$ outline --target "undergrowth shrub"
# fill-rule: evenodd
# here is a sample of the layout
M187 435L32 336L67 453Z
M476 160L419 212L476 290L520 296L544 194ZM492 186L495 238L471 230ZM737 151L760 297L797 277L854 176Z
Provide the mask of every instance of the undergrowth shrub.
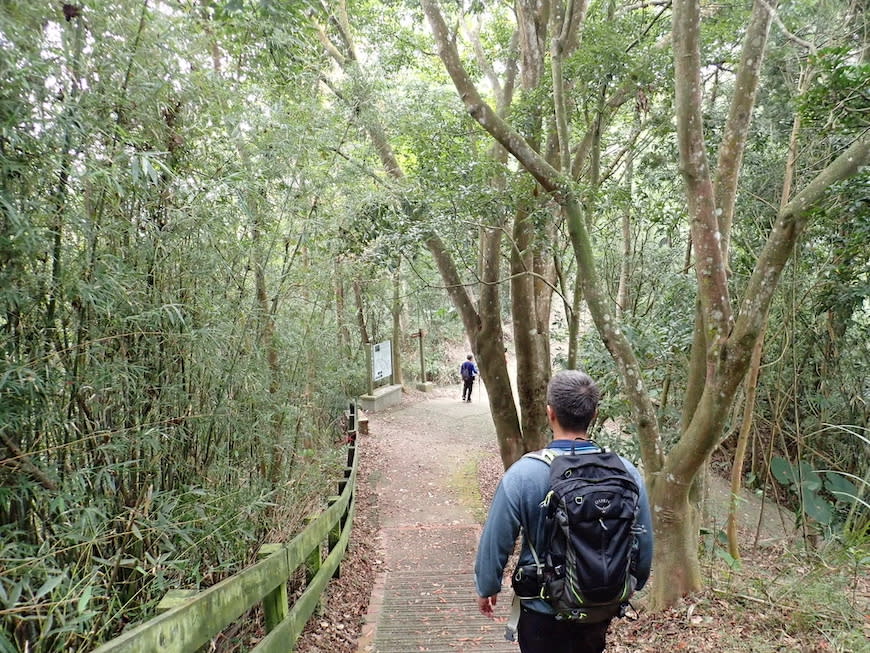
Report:
M118 634L119 628L153 617L155 605L170 588L205 589L252 562L255 553L267 536L274 541L286 540L304 527L303 518L324 508L325 497L333 493L346 455L340 447L309 457L297 468L293 481L276 488L256 479L238 478L235 487L187 487L147 493L139 505L118 506L111 496L95 496L81 480L95 470L83 470L63 483L53 499L44 491L36 491L33 499L49 504L37 519L41 524L39 541L30 541L10 523L0 527L0 568L0 607L4 629L0 633L0 651L47 651L88 649Z

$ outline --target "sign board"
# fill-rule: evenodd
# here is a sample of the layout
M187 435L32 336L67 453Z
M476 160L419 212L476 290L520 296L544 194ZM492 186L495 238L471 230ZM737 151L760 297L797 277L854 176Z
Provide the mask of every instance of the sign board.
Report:
M392 375L392 364L391 341L388 340L383 342L372 345L372 377L373 381L380 381Z

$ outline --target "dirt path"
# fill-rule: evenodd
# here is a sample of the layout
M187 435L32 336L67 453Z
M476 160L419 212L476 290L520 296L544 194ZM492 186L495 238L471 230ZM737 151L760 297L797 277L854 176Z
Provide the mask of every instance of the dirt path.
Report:
M377 518L373 587L356 653L407 653L411 651L470 653L478 651L517 652L517 646L503 640L503 625L509 607L510 591L505 591L496 623L477 613L473 582L473 560L485 508L502 470L484 386L477 383L472 404L461 402L459 385L406 396L402 405L369 416L369 435L359 437L370 463L365 480ZM711 478L707 504L707 526L715 532L723 527L727 513L729 492L726 480ZM790 518L779 519L768 504L760 540L783 542ZM749 494L740 501L744 529L755 529L762 503ZM614 651L627 650L615 643Z
M481 522L502 470L484 387L475 388L473 403L461 403L458 384L427 393L407 392L401 406L369 415L369 435L359 435L360 472L351 545L340 575L330 586L322 609L308 624L296 650L300 653L455 653L487 651L516 653L519 648L503 639L503 624L489 621L477 612L473 583L473 560ZM770 501L763 508L759 498L746 492L740 502L743 563L737 570L724 564L712 549L702 549L705 589L661 613L646 612L643 593L635 598L639 619L614 621L610 628L608 653L659 653L672 650L688 653L784 653L855 653L869 650L867 637L854 633L867 614L868 582L831 564L814 568L791 554L793 516L779 516ZM727 480L711 477L705 526L715 533L723 527L729 501ZM823 573L834 594L804 608L803 592ZM512 592L506 590L500 602L499 616L504 620ZM758 548L753 547L759 516L763 516ZM653 572L652 583L666 582Z

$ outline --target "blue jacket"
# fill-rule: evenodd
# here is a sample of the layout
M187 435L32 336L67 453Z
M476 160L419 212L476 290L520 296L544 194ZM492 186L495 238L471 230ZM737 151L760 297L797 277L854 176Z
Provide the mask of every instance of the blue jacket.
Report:
M493 596L501 591L504 568L521 528L524 535L518 565L535 563L526 539L531 538L537 552L546 549L540 543L545 542L546 513L540 506L549 488L549 466L542 460L524 456L507 469L495 493L479 543L475 565L475 584L478 595L482 597ZM650 573L653 549L653 536L651 516L647 493L641 475L631 462L620 456L628 471L632 474L640 489L637 544L636 589L641 589L647 581ZM547 448L555 449L601 451L597 444L591 441L553 440ZM538 612L552 614L553 608L544 600L534 599L522 602L529 608Z
M467 376L472 378L478 375L479 373L477 368L473 361L467 360L462 363L460 370L461 375L464 380Z

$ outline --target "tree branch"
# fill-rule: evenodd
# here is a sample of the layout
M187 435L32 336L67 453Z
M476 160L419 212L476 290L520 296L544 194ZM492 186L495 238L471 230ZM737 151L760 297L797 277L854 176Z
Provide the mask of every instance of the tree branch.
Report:
M719 151L716 175L714 183L716 208L718 215L721 249L727 263L739 174L742 164L749 127L754 107L773 9L763 0L756 0L749 25L744 38L743 48L735 82L735 88ZM771 0L774 8L778 0Z
M524 138L509 127L482 98L463 67L455 44L450 40L447 27L435 0L420 0L437 44L439 54L469 114L526 168L545 189L552 192L558 189L558 172L528 144Z
M791 255L798 238L806 225L810 211L821 199L829 187L856 174L870 163L870 136L866 132L823 170L780 211L773 228L763 249L747 286L745 298L735 325L732 340L734 346L750 346L759 333L786 261Z
M601 290L590 238L581 206L568 180L550 165L518 134L502 121L482 99L462 65L455 45L448 37L447 27L434 0L421 0L439 50L439 55L452 79L460 97L473 117L520 162L545 190L552 192L555 198L564 209L584 294L597 329L605 345L619 367L625 390L637 421L640 445L644 463L651 474L661 469L664 455L661 445L655 411L643 382L641 369L630 343L611 310Z
M805 48L811 52L815 52L815 46L811 43L799 37L788 30L779 16L776 10L777 1L775 0L771 3L765 2L765 0L758 0L761 5L764 6L769 13L771 18L777 25L786 37L801 47Z
M454 262L442 240L437 234L431 234L426 240L426 244L433 256L437 266L446 285L446 289L458 310L463 321L466 331L470 338L477 334L481 327L480 317L464 284L463 284Z
M696 251L696 270L709 352L714 353L716 345L721 345L730 330L732 316L724 260L720 243L721 236L716 218L712 184L703 133L700 46L700 7L697 0L675 0L673 7L673 43L675 67L675 104L681 173L684 179L691 223L692 241Z

